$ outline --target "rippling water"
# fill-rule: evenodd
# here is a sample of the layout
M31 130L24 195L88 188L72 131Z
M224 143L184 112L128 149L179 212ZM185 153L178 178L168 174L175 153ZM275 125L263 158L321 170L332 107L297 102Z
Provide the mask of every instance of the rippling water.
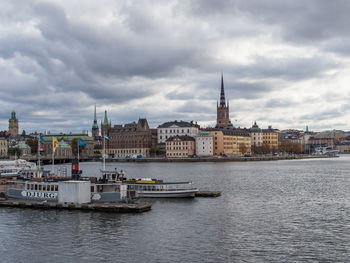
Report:
M229 163L120 163L107 164L109 168L117 167L126 170L129 177L150 177L171 180L192 180L200 189L219 190L223 192L221 197L172 200L150 200L153 204L152 211L140 214L114 214L90 212L0 208L0 262L348 262L350 257L350 156L333 159L297 160L285 161ZM81 167L86 175L94 175L100 168L100 163L83 163Z

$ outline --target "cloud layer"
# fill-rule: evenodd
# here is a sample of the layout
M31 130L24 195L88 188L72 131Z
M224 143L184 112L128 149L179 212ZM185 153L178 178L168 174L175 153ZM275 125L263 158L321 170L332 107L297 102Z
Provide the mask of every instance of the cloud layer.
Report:
M166 121L177 119L197 121L204 126L215 124L216 112L216 101L219 96L221 70L224 72L226 96L230 100L231 118L235 126L250 126L255 119L261 126L273 125L278 128L302 128L306 125L315 130L334 128L348 130L350 126L347 121L350 116L349 93L350 36L348 32L350 4L346 1L297 1L287 2L274 0L266 1L253 0L211 1L154 1L55 1L9 0L0 2L0 122L2 129L7 129L10 112L16 110L20 123L20 128L29 131L78 131L91 129L94 106L96 102L100 121L106 108L113 124L129 122L145 116L153 128Z

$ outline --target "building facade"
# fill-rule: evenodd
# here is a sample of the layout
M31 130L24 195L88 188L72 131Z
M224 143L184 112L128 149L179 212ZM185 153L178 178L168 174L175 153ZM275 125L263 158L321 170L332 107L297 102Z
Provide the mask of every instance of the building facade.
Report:
M228 156L239 156L247 154L251 154L251 136L248 130L244 129L224 129L223 131L224 139L223 137L224 144L223 148L224 150L224 154Z
M263 144L268 146L271 151L277 151L278 149L279 144L278 135L279 134L277 129L274 129L270 126L268 126L268 129L264 129L262 130L263 136Z
M15 111L12 111L11 116L11 118L9 120L9 137L17 137L18 135L18 129L19 131L18 122L18 118L17 120Z
M8 142L6 138L0 138L0 158L7 158L8 154Z
M193 137L185 135L183 136L176 135L172 137L171 137L166 140L166 157L171 158L185 158L193 156L195 153L195 140Z
M146 119L139 119L137 124L135 122L123 125L116 125L109 130L109 146L107 152L109 154L119 158L137 156L137 155L148 156L150 148L152 148L152 133L150 128Z
M60 157L66 157L68 158L70 154L66 147L63 147L59 148L61 144L66 145L66 144L72 147L72 142L75 138L76 140L80 139L87 144L83 148L79 153L80 157L82 158L89 157L93 157L94 155L94 143L95 145L93 138L87 135L89 134L85 133L70 133L68 134L61 133L57 134L47 134L42 136L42 137L44 141L42 142L43 146L43 152L41 152L45 155L52 155L53 152L52 137L56 137L59 142L59 144L55 152L55 156ZM70 151L72 152L72 148Z
M197 134L198 134L200 126L197 124L193 123L193 121L190 122L180 121L175 120L175 121L163 123L163 124L158 126L157 131L158 140L158 144L165 143L168 138L176 136L189 136L193 137Z
M196 150L195 152L197 156L202 157L208 157L213 156L213 136L211 133L207 132L200 132L195 136L195 140Z
M261 147L263 144L263 136L262 129L260 129L258 125L257 125L255 121L254 123L251 129L250 128L251 140L251 145L254 147Z
M229 102L226 103L224 88L223 75L221 77L221 87L220 98L220 102L221 103L217 102L217 120L216 127L219 128L223 128L229 125L230 121L229 114Z

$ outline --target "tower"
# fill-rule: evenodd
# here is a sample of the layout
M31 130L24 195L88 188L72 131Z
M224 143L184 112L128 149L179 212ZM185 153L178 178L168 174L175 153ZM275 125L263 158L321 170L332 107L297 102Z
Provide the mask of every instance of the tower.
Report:
M12 111L11 114L11 118L9 120L9 136L12 137L17 137L18 135L18 120L16 119L16 115L15 111Z
M99 136L99 128L97 123L96 110L96 104L95 106L94 115L94 119L92 127L92 137L95 138Z
M230 122L229 115L229 104L227 100L227 104L226 104L224 88L223 75L221 77L221 86L220 99L220 103L221 104L217 103L217 122L216 127L219 128L223 128L227 126Z
M108 122L107 113L106 109L105 112L104 120L105 121L101 122L101 132L102 140L107 134L107 137L109 133L109 129L111 128L111 123Z

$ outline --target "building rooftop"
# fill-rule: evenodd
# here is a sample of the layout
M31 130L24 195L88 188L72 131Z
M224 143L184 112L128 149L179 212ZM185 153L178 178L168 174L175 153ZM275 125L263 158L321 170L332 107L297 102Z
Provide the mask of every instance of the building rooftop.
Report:
M158 128L168 128L174 125L178 126L179 127L195 127L200 128L200 126L192 121L190 122L180 121L174 120L176 121L166 122L158 126Z
M178 139L182 141L195 141L195 139L193 137L185 135L184 136L180 136L176 135L177 136L173 136L167 139L166 141L172 141L176 139Z

